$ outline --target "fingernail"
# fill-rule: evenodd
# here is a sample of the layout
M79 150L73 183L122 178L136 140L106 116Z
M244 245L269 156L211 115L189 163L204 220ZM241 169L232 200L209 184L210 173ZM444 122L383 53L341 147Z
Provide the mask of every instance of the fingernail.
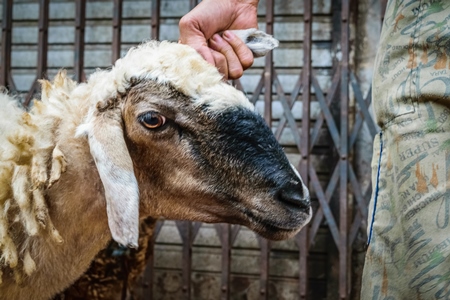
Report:
M233 38L233 34L229 31L224 31L223 33L223 37L228 40L231 40Z
M221 38L219 34L214 34L212 38L214 42L218 42L217 43L221 41L222 38Z

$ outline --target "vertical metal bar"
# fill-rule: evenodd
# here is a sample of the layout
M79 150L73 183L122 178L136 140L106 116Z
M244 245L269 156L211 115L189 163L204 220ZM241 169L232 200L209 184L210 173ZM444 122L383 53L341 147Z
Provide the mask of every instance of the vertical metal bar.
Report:
M160 21L160 8L161 0L152 0L152 5L151 24L151 38L157 40L159 39Z
M40 0L39 7L39 14L38 27L39 31L38 36L38 47L37 66L36 77L28 93L25 98L24 102L24 106L27 107L39 87L38 79L48 77L46 76L47 66L48 40L49 9L49 0Z
M350 9L349 0L342 0L341 23L341 47L342 51L341 72L341 100L340 125L341 129L340 136L340 180L339 191L340 207L339 211L340 221L339 266L339 291L340 299L347 299L348 295L348 283L349 277L348 267L349 267L347 235L348 229L348 193L347 189L348 177L348 129L349 87L349 26L349 15Z
M268 300L269 298L269 267L270 247L270 243L267 239L258 236L258 238L261 250L260 255L260 299L263 300Z
M154 254L155 239L153 238L147 250L147 264L146 268L144 272L143 285L144 295L142 295L142 299L151 300L153 299L153 291L154 269L154 258L155 252Z
M265 60L264 79L264 118L269 127L271 127L272 115L272 94L273 72L273 54L271 50L266 56ZM269 288L269 267L270 245L269 241L261 237L258 237L260 245L260 294L260 299L268 299ZM274 0L266 0L266 14L265 18L266 26L266 33L273 34Z
M11 61L12 39L12 22L13 4L13 0L3 0L3 8L2 31L1 59L0 85L9 88L16 89L11 79L12 78L11 73Z
M191 10L198 4L198 0L189 0L190 6L190 10Z
M83 81L85 80L84 67L84 50L85 23L86 1L82 0L76 0L76 7L75 30L75 44L74 67L74 79L79 82Z
M264 79L264 86L265 90L264 97L264 119L271 128L272 110L272 93L273 71L273 55L271 50L266 56L265 60ZM269 34L273 34L273 22L274 0L266 0L266 32Z
M302 118L301 145L301 160L299 170L305 185L308 186L309 182L308 172L309 168L310 130L310 106L311 96L310 92L311 80L311 53L312 31L312 0L304 0L304 29L303 52L303 60L302 85L303 89L302 98L303 107ZM308 255L309 249L308 240L308 225L300 233L298 238L299 240L299 291L300 299L306 299L308 290Z
M39 43L38 55L37 76L38 78L45 77L45 73L47 70L47 64L48 42L48 35L49 13L49 0L40 0L40 4L39 23L38 25L39 29L39 34L38 45Z
M176 223L181 237L183 242L182 257L182 291L183 295L182 299L186 299L187 300L191 298L191 280L192 258L192 244L193 240L192 227L191 222L187 221L177 221Z
M221 286L221 300L228 300L230 297L230 284L231 262L231 224L221 224L222 229L221 231L222 253L222 263Z
M122 18L122 14L123 0L114 0L113 19L113 30L112 51L112 64L114 64L116 60L120 58L121 48L121 34Z

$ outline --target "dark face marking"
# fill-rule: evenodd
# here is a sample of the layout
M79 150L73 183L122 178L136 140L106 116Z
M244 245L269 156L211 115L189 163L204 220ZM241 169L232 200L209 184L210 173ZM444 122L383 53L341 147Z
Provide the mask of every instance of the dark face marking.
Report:
M242 224L271 239L282 239L292 236L306 223L310 216L309 197L308 192L292 169L283 151L263 119L256 113L242 107L230 107L222 111L210 111L208 106L196 106L191 99L168 86L158 85L151 81L146 81L138 84L129 90L123 113L127 144L135 166L135 172L139 183L141 198L141 216L149 215L175 219L184 219L208 222L225 222ZM139 123L139 117L147 111L153 111L165 117L165 125L155 130L149 129Z

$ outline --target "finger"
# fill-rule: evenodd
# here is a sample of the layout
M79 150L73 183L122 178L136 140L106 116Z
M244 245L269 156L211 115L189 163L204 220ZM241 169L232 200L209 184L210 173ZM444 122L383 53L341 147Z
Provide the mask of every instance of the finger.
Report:
M209 47L205 46L196 47L192 46L207 62L213 65L217 65L215 63L215 59L211 52L211 50Z
M221 74L223 74L225 80L228 80L229 73L227 61L226 57L221 53L217 51L210 49L210 52L214 59L214 63L217 68Z
M223 54L226 59L228 70L228 79L236 79L241 77L243 73L243 68L240 61L233 48L230 44L217 34L215 34L210 41L210 47L215 50Z
M254 61L254 56L252 52L247 46L244 41L243 41L232 32L230 31L224 31L223 36L224 40L228 42L230 44L238 58L244 70L250 68Z
M214 66L214 59L211 53L206 39L202 31L198 27L194 19L186 15L180 20L179 25L179 29L180 33L179 42L183 44L186 44L192 47L207 61Z

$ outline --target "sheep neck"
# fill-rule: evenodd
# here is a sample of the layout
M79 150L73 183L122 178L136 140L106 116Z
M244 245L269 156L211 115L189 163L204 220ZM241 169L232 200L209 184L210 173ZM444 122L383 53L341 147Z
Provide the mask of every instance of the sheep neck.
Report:
M69 134L67 138L62 139L58 143L61 150L64 154L67 162L67 169L53 186L45 192L49 210L49 214L54 226L59 231L64 243L58 244L42 231L38 235L26 238L22 245L28 244L31 256L36 264L36 270L29 276L23 276L21 285L14 283L12 277L3 278L5 282L0 287L1 300L4 294L9 299L25 299L31 295L35 295L39 299L47 299L66 288L85 272L97 253L106 246L111 237L108 227L103 187L90 154L88 145L85 139L75 138Z

